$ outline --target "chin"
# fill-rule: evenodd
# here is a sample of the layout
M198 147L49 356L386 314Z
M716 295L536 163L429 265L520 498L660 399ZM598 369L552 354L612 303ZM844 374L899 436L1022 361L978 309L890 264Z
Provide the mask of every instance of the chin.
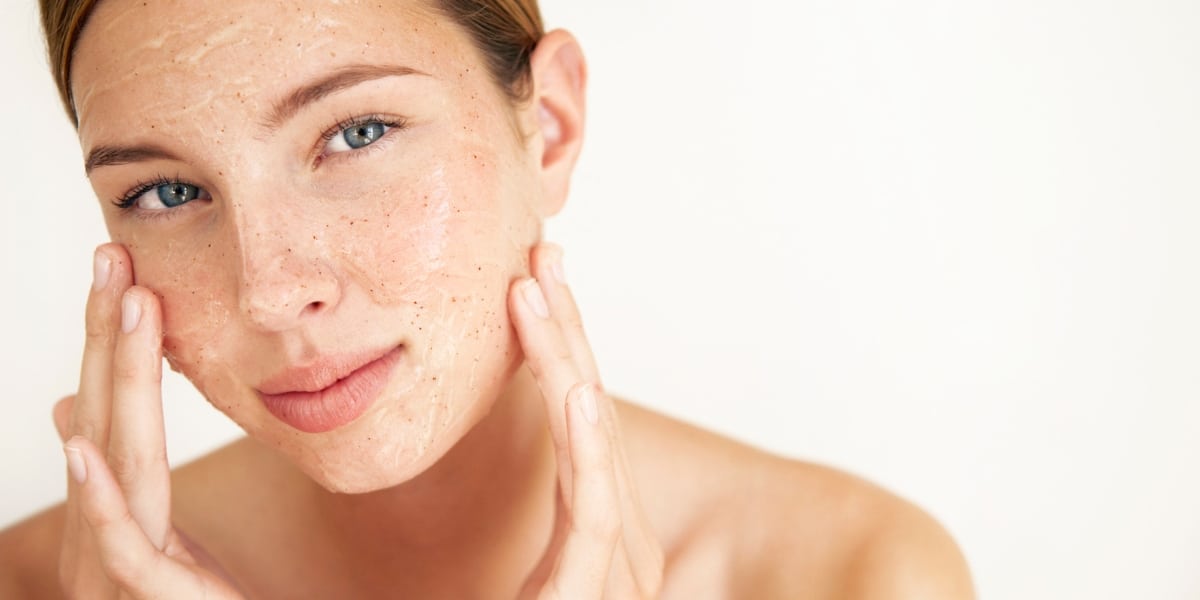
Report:
M449 427L417 440L393 434L389 440L375 435L344 440L345 447L327 449L296 465L316 483L331 493L360 494L391 488L415 479L439 462L469 431L479 419L460 418Z
M512 353L503 353L509 364L495 364L494 377L480 385L431 385L387 394L391 401L385 400L354 422L338 430L316 435L290 433L285 440L276 440L275 446L315 483L332 493L361 494L391 488L416 479L440 462L490 413L520 364Z

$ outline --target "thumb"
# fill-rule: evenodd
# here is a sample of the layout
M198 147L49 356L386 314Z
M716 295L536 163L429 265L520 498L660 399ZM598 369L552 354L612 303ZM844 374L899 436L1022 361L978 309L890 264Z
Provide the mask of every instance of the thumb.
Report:
M65 443L70 436L68 431L68 427L75 400L75 395L70 395L59 400L54 406L52 412L54 424L61 441Z

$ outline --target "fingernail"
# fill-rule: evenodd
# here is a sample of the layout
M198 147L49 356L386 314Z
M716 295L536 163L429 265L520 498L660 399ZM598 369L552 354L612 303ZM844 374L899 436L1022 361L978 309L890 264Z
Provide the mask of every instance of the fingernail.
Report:
M94 258L94 273L93 290L99 290L104 288L108 281L111 271L111 261L103 251L96 251Z
M545 298L536 279L530 279L524 285L523 296L535 314L542 318L549 318L549 313Z
M140 303L129 290L124 295L122 301L122 329L124 333L130 333L136 328L140 320L141 314L141 307Z
M69 472L72 477L77 483L82 484L86 482L87 478L87 469L85 461L82 454L82 451L69 445L64 445L64 453L66 457Z
M550 267L551 272L555 280L562 284L566 283L562 260L562 255L558 253L552 260Z
M583 387L580 393L580 408L586 421L590 424L594 425L598 423L598 410L594 388L590 384Z

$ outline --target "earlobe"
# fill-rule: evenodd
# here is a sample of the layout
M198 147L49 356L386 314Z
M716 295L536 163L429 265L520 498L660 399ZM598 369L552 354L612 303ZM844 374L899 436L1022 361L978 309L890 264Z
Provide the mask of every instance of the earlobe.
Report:
M585 115L586 65L580 46L571 34L563 30L555 30L543 35L530 58L534 89L533 102L535 106L539 135L542 140L540 161L543 190L543 216L551 216L560 210L565 202L571 176L582 145Z

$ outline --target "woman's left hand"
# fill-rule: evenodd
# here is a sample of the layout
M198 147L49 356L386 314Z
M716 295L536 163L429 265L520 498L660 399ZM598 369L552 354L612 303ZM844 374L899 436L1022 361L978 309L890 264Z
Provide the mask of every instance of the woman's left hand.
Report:
M544 557L528 577L519 598L542 600L574 600L656 598L663 583L663 553L643 512L627 461L613 401L602 391L596 365L574 300L566 284L561 264L562 249L545 242L533 248L530 268L536 279L518 279L509 291L509 309L529 366L541 390L548 412L558 467L558 501L553 535Z

